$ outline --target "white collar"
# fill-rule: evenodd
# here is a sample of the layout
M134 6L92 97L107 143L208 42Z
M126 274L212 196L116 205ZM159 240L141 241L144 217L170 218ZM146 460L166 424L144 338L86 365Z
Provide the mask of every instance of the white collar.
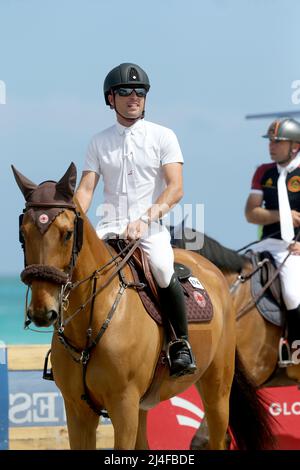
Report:
M117 121L115 125L117 130L120 135L124 135L126 130L129 129L130 129L132 135L133 135L138 132L140 132L144 133L145 126L144 121L145 120L140 119L131 126L124 126L122 125Z
M294 159L286 166L282 166L277 163L277 167L279 174L284 171L287 173L289 173L295 170L300 164L300 153L298 153Z

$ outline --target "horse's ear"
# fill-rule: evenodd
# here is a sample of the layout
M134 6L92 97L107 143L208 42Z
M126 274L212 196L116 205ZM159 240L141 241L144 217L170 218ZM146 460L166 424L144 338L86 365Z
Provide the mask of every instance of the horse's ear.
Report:
M23 175L12 165L11 166L12 170L14 174L15 179L20 189L23 194L26 202L32 193L38 186Z
M58 191L68 197L73 197L76 185L77 173L76 167L74 163L72 162L63 177L57 182L56 187Z

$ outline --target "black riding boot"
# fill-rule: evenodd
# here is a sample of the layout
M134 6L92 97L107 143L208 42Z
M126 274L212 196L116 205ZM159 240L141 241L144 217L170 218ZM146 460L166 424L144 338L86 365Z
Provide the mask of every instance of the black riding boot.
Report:
M288 309L286 313L287 317L287 321L288 333L287 337L290 347L292 347L292 343L296 340L300 340L300 305L295 309L289 310ZM298 347L299 349L299 345L297 345Z
M169 320L179 341L170 346L171 369L170 376L177 376L194 373L196 369L196 366L193 355L188 342L188 331L184 295L179 281L174 273L167 288L159 288L160 300L163 312Z

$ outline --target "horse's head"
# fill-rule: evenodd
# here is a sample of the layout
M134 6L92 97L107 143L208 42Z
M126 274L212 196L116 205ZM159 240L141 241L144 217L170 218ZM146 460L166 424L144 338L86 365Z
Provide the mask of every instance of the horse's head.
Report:
M82 221L74 203L73 198L76 182L76 167L72 162L65 174L59 182L45 181L38 185L33 183L12 167L16 181L26 200L25 208L20 217L20 240L24 250L25 268L21 274L21 280L32 288L32 298L26 314L37 326L46 327L56 322L58 318L61 300L60 295L62 288L71 278L73 268L82 243Z

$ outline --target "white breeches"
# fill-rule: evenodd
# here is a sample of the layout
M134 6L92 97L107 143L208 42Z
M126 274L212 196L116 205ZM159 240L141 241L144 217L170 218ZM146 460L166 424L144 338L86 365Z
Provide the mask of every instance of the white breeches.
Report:
M170 234L165 226L160 226L161 231L156 231L148 236L141 239L141 246L147 255L152 273L159 287L164 288L169 286L174 270L174 256L170 241Z
M148 234L141 239L140 245L147 255L152 273L159 287L164 288L169 286L172 276L174 273L174 256L172 247L170 234L166 227L156 223L152 223ZM111 227L107 231L101 230L101 234L100 238L104 238L109 233L120 233L122 230L112 230ZM96 232L100 236L100 230Z
M280 271L279 275L281 283L283 299L285 303L287 310L291 310L297 308L300 304L300 256L291 254L287 259ZM282 240L268 238L254 245L253 250L260 252L265 250L270 252L274 258L277 267L282 263L289 252L288 252L287 248L289 244Z

